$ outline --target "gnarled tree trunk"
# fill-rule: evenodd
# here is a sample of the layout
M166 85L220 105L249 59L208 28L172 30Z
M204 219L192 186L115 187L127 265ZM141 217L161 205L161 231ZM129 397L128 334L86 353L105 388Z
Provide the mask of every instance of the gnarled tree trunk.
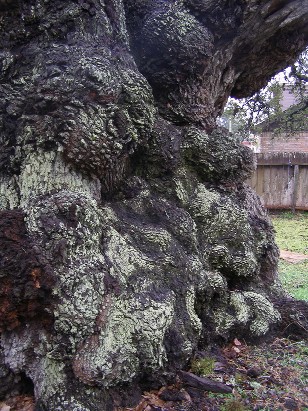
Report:
M162 383L187 363L198 346L223 341L235 336L256 339L279 327L283 310L276 301L285 296L277 277L278 250L274 242L272 226L257 196L244 182L254 168L252 153L225 130L216 126L216 120L230 94L239 97L247 96L264 85L273 74L291 63L308 41L308 1L256 0L79 0L1 0L0 5L1 34L0 237L0 258L1 396L32 381L38 410L58 411L110 411L114 406L133 403L143 386Z

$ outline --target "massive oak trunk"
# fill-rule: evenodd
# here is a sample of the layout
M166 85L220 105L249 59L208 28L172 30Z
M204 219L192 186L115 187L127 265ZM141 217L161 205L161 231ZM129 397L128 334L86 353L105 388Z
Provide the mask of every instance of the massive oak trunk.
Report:
M254 168L252 153L225 130L216 126L216 120L230 94L237 97L247 96L266 84L270 76L292 62L308 42L308 1L256 0L104 0L0 0L1 42L0 229L0 327L2 332L0 354L0 396L33 384L37 410L60 411L110 411L115 405L133 403L142 387L161 384L186 365L198 347L235 337L255 340L278 328L286 306L276 300L286 298L277 278L278 251L274 241L272 226L257 196L244 182Z

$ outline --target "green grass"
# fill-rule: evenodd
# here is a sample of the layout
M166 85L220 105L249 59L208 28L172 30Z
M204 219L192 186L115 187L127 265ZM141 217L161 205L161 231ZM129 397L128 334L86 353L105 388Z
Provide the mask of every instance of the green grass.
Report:
M213 372L215 363L215 358L206 357L205 358L199 359L194 360L191 365L191 371L195 374L199 375L203 375L205 376L210 374Z
M222 411L247 411L247 408L239 401L235 399L233 399L228 402L227 401L221 410Z
M276 241L280 249L305 254L308 256L308 212L303 212L294 214L289 212L271 214L273 224L276 232ZM280 260L279 265L279 271L281 280L284 286L291 295L297 299L304 300L308 300L308 260L297 263L289 263L283 260Z
M297 264L290 263L280 260L279 264L279 268L280 278L284 287L291 295L297 299L302 300L308 300L308 260Z
M308 255L308 212L298 212L294 214L290 212L283 212L270 215L276 232L276 241L280 249L306 254Z

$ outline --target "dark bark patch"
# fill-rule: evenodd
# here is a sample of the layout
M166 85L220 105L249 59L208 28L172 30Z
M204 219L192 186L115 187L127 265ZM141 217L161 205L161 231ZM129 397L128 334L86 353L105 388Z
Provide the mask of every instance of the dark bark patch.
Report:
M24 219L24 213L18 209L13 211L4 211L0 212L0 277L1 281L0 292L0 330L11 330L19 326L22 322L39 317L43 324L50 323L51 319L44 309L50 305L50 291L55 281L48 268L42 266L39 256L33 251L33 245L27 235Z
M274 300L274 307L280 312L281 318L281 322L279 325L279 331L281 335L290 338L297 340L302 340L308 339L308 302L304 301L297 301L291 298L282 298Z

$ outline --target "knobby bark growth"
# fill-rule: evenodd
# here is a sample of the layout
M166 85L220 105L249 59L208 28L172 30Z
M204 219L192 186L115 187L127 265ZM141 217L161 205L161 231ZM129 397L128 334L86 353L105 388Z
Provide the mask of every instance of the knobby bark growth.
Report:
M274 242L272 226L258 198L244 182L253 169L253 155L225 130L215 124L229 95L243 97L255 92L275 73L291 63L308 42L308 2L275 0L79 0L1 0L0 5L1 30L0 241L0 326L1 330L0 371L0 395L33 385L37 410L60 411L110 411L115 405L133 404L144 387L162 384L187 364L198 347L235 337L256 340L290 321L305 330L305 320L298 313L307 309L290 301L286 320L285 305L276 301L286 298L277 278L278 251Z

